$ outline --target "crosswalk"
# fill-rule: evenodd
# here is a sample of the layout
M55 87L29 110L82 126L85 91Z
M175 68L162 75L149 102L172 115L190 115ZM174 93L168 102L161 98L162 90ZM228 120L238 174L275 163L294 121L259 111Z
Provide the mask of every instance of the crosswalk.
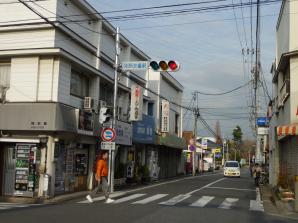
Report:
M135 205L158 204L158 205L167 206L183 205L196 208L215 207L219 209L223 209L228 210L239 207L240 199L231 197L225 198L217 198L214 196L204 196L198 197L188 194L183 194L171 196L168 194L153 194L149 195L142 193L137 193L133 194L121 194L113 196L114 202L106 205L115 205L123 203ZM257 211L264 212L263 204L261 200L251 200L243 203L249 203L249 207L247 209L250 211ZM77 202L83 204L89 203L85 201ZM96 201L102 201L101 196Z
M31 207L35 207L41 204L30 204L14 203L0 202L0 212L2 211L16 209L27 208Z

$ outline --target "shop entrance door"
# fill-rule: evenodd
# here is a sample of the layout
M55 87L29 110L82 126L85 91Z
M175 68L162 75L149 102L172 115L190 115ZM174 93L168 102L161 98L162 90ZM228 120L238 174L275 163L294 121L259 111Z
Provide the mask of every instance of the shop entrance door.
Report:
M4 178L3 176L4 181L2 185L4 186L3 195L13 195L14 191L15 173L16 160L15 159L15 148L11 146L6 146L4 150L4 160L3 164L4 170Z
M4 169L4 150L3 145L0 144L0 196L4 195L3 194L3 185Z

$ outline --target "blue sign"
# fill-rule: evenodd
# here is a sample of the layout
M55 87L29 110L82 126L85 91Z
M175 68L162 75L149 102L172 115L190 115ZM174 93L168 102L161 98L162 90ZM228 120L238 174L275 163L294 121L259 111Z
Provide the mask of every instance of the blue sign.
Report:
M155 144L155 122L154 117L146 115L143 114L143 117L141 121L139 121L133 122L133 141L134 143L149 144Z
M257 125L260 126L265 127L263 126L268 126L269 124L269 119L266 117L261 117L257 118Z

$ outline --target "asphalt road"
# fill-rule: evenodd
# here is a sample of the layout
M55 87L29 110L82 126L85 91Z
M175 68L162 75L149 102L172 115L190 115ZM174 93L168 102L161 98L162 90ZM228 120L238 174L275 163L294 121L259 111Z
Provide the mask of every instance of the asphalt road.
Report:
M262 204L259 200L257 191L253 184L253 180L249 176L247 170L244 169L241 178L224 178L221 172L219 173L169 181L125 192L119 192L113 195L116 202L111 204L107 204L102 201L102 197L98 197L94 203L89 203L82 199L56 205L47 205L9 208L9 209L2 208L0 203L0 223L51 223L55 222L76 223L113 223L117 222L130 223L160 223L192 222L209 223L238 223L253 223L266 222L270 223L289 222L296 222L298 221L268 215L263 210Z

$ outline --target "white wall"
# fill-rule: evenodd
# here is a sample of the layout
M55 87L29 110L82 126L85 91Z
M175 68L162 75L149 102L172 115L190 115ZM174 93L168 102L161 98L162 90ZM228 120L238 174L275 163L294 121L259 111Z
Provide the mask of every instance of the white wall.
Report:
M1 32L0 35L0 50L20 49L33 48L47 48L54 47L54 29L42 29L38 30L31 30L15 31L11 31ZM1 9L1 5L0 3L0 7Z
M45 21L41 19L40 18L40 17L20 3L16 3L12 4L0 4L0 23L4 22L18 20L24 20L35 19L30 21L25 21L28 22L36 22ZM56 2L55 0L52 0L48 1L42 1L38 2L38 4L44 7L53 12L57 11L56 10ZM28 3L28 0L27 4L41 12L47 17L53 16L54 15L50 13L45 11L31 3ZM5 0L1 0L1 3L5 3L18 2L18 1ZM13 22L16 23L18 22Z
M58 88L59 63L58 59L48 56L50 57L17 57L11 59L11 78L10 89L8 90L6 99L11 102L24 102L47 101L57 101Z
M290 100L290 108L291 117L290 115L291 121L291 123L297 123L298 121L298 117L296 114L298 107L298 57L294 57L290 59ZM298 42L298 38L297 36L297 41L295 42ZM297 27L298 25L298 20L297 22Z
M280 18L280 22L278 27L277 28L276 39L277 43L276 52L276 61L278 65L279 63L279 61L282 54L289 51L289 43L290 37L289 30L290 32L289 26L290 22L289 7L289 3L287 0L283 8L282 14Z

